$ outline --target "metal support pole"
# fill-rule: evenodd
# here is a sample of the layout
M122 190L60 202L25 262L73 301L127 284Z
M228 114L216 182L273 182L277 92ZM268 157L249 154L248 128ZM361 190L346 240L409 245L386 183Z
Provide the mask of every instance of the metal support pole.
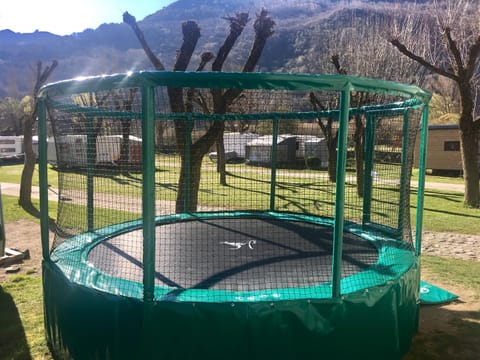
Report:
M405 213L411 210L405 208L409 202L406 197L410 195L407 191L408 187L409 177L408 158L409 138L410 118L408 109L403 114L403 131L402 142L401 165L400 188L399 208L398 221L397 228L398 226L398 232L400 236L403 234L403 226L405 218Z
M185 169L185 180L184 187L185 185L184 191L185 195L184 202L184 211L190 208L191 195L191 164L192 138L193 124L194 120L189 116L187 120L187 127L185 135L185 156L184 160L185 164L184 163Z
M88 115L87 120L87 153L86 155L87 165L87 227L89 232L93 232L95 228L94 225L94 184L96 149L96 138L95 133L94 118Z
M418 185L417 200L416 219L415 252L418 257L421 253L421 245L423 222L423 214L424 200L425 184L426 158L428 135L428 128L429 108L427 103L422 111L420 144L419 151L419 172Z
M1 187L1 183L0 186L0 258L4 256L5 254L5 244L6 240L4 224L3 207L2 196Z
M340 110L338 132L336 182L335 216L334 221L334 232L333 236L334 244L333 249L332 272L332 298L339 298L341 294L341 281L342 265L343 243L344 210L345 196L346 163L347 159L347 144L350 98L350 89L348 88L341 92L340 101Z
M374 172L373 164L375 141L375 132L376 118L372 113L367 113L366 118L365 145L365 171L364 175L365 179L364 181L363 198L363 213L362 224L364 225L370 223L371 219L371 202L372 198L373 178L373 170Z
M276 184L277 162L278 139L279 131L279 122L278 118L273 120L272 138L271 159L271 175L270 198L270 211L275 211L275 206Z
M43 261L50 261L49 242L49 220L48 193L48 173L47 150L47 116L45 99L40 99L38 105L38 138L39 160L39 178L40 212L40 219L41 233L42 251Z
M154 298L155 255L155 150L155 124L154 101L154 89L148 86L142 87L142 148L143 182L142 191L143 239L143 261L144 267L143 271L144 301L147 303L152 303Z

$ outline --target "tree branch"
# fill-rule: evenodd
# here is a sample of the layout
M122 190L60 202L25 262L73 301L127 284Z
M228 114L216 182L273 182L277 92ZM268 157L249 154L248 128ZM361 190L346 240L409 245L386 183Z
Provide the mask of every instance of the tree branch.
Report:
M212 71L221 71L224 63L234 45L238 38L240 36L249 20L249 16L248 13L237 13L235 17L230 17L224 18L230 22L230 32L223 44L219 50L216 58L212 66Z
M37 75L36 82L34 86L34 94L33 92L34 97L36 97L40 89L46 82L52 73L58 65L58 61L57 60L53 60L51 65L46 67L42 72L42 62L40 61L37 62Z
M471 47L470 47L467 59L467 63L465 69L465 74L468 79L470 79L474 76L475 66L479 56L480 56L480 35L475 41Z
M335 54L331 56L330 61L334 66L338 74L345 75L347 74L347 71L340 65L339 56L338 54Z
M274 29L275 24L274 20L268 15L268 10L262 9L256 20L254 24L255 36L254 43L251 50L248 58L243 68L243 72L252 72L255 68L262 53L266 43L267 39L274 34L273 27Z
M195 95L196 89L194 88L190 88L187 90L186 103L186 111L189 112L193 112L193 104L195 100ZM207 63L211 61L215 57L213 53L209 52L204 52L201 56L201 61L196 71L199 72L203 71Z
M196 71L198 72L203 71L208 62L209 62L215 58L215 55L211 52L203 52L201 56L201 61Z
M457 44L451 35L451 28L447 27L443 29L442 35L444 39L446 45L450 51L453 56L453 58L455 62L456 71L456 75L459 76L463 73L464 73L464 66L462 58Z
M459 81L458 76L453 73L444 70L430 63L422 57L417 55L413 53L409 50L397 39L392 39L388 41L399 50L403 54L409 58L417 62L429 70L433 72L451 79L457 82Z
M275 23L268 14L268 10L262 9L254 24L255 36L253 45L246 62L243 68L243 72L252 72L257 64L265 46L267 39L274 34L273 28ZM230 104L234 101L236 97L240 95L242 91L238 89L228 89L224 95L225 103Z
M150 61L153 65L156 70L160 70L162 71L166 69L159 59L153 52L147 42L142 31L138 26L135 17L131 15L126 11L123 15L123 21L131 27Z
M187 21L182 24L183 42L175 64L173 70L176 71L186 71L198 41L201 35L200 33L200 29L196 22L192 21Z
M473 122L473 126L475 130L477 133L480 132L480 117L478 118Z

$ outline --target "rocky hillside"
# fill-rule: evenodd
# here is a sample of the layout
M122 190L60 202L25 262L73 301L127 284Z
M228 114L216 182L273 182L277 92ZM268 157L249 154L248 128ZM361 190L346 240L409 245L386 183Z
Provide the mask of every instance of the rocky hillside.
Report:
M300 56L311 48L311 35L327 27L333 31L346 25L354 8L369 12L379 9L386 14L390 2L379 4L379 1L363 0L338 1L330 0L179 0L147 17L139 23L152 47L159 55L167 67L171 67L181 43L181 23L186 20L196 20L202 30L202 36L197 48L197 57L205 50L216 52L226 35L228 24L221 18L241 11L250 13L252 26L255 15L261 8L266 8L276 22L275 35L270 39L258 68L263 71L288 71L293 59ZM121 72L151 68L130 28L119 20L117 24L104 24L96 29L90 29L67 36L59 36L39 31L29 34L19 34L6 30L0 31L0 98L7 96L20 97L27 94L33 83L33 66L39 60L47 63L54 59L60 62L51 79L55 81L79 76ZM251 45L253 31L251 25L244 33L225 67L226 70L238 70ZM135 16L135 8L125 9Z

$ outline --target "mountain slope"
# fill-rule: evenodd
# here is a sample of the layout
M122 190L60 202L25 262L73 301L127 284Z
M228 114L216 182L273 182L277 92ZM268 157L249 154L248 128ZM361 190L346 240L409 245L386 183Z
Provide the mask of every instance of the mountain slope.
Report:
M253 20L261 8L266 8L276 22L275 34L268 42L259 66L259 70L266 71L289 70L288 65L292 59L306 51L299 38L308 38L327 24L334 29L342 25L330 21L336 12L349 8L367 5L373 1L293 0L179 0L144 19L139 24L152 48L157 52L168 69L172 67L177 51L181 44L181 23L186 20L195 20L199 25L202 33L193 62L198 59L202 51L208 50L216 53L228 31L228 22L221 18L240 12L249 12L251 20L225 66L225 70L239 70L242 63L250 48L253 37ZM53 81L79 76L131 71L152 68L130 28L119 20L118 24L104 24L95 30L90 29L67 36L59 36L43 32L37 32L30 34L17 34L8 30L0 31L0 98L7 96L21 97L30 91L33 81L32 68L37 61L49 62L54 59L60 62L51 79ZM312 46L311 42L305 40L304 46ZM136 9L125 9L134 15ZM379 8L388 6L387 2Z

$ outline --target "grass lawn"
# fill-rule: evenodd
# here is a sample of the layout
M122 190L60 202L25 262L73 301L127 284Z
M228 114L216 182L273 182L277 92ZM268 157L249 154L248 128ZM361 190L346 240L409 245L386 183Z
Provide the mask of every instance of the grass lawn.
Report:
M205 158L202 169L202 181L199 193L199 204L204 206L219 207L225 206L227 199L235 199L235 208L257 210L268 209L270 204L270 169L266 168L246 166L242 164L229 164L227 168L229 174L227 178L228 186L219 185L214 163ZM335 199L335 185L327 181L325 172L306 170L290 170L280 169L277 176L276 209L288 211L303 211L326 216L333 216L333 207ZM472 234L480 233L480 210L463 207L463 194L449 191L428 189L425 193L424 220L424 230L431 231L467 233ZM98 170L94 179L94 191L121 196L140 197L142 185L141 175L136 173L122 174L113 170L105 171ZM169 155L158 155L156 161L156 199L171 202L175 201L178 186L179 160L177 156ZM398 197L386 187L374 194L374 204L379 210L373 214L379 222L383 221L395 223ZM356 196L354 183L347 183L345 214L347 219L359 219L362 211L362 201ZM86 192L86 182L84 174L76 172L65 172L60 175L66 190ZM0 181L18 183L23 165L0 166ZM18 209L12 201L7 203L5 212L6 222L15 217ZM49 171L49 182L54 188L58 186L58 172L50 166ZM415 220L416 193L412 189L411 208L411 217ZM450 179L451 183L458 183L462 179L430 177L432 181L439 182ZM395 172L396 165L383 166L382 171ZM50 217L55 217L56 205L52 203L50 207ZM120 212L111 210L113 218L123 219ZM97 211L99 219L105 218L105 210ZM34 176L34 185L38 184L38 176ZM124 219L136 218L132 214ZM99 220L108 225L109 221Z
M44 338L41 284L41 278L37 275L11 276L0 284L0 317L2 325L0 329L0 359L51 359ZM424 230L472 233L480 233L480 210L463 208L463 194L436 190L428 190L425 195ZM423 273L428 274L430 281L438 281L473 292L475 301L480 301L480 278L472 275L480 273L480 262L447 259L431 256L422 256ZM410 353L405 359L427 359L438 360L442 359L442 347L454 344L469 346L468 340L478 329L478 315L466 314L474 320L464 321L453 314L452 323L457 331L428 334L415 340ZM233 196L244 206L246 201L252 201L251 191L255 191L257 204L249 204L253 206L267 202L270 189L268 172L256 171L248 171L247 179L243 179L232 171L229 187L202 188L200 195L201 202L207 203L219 198ZM312 194L322 193L325 203L332 200L332 189L312 182L310 176L289 176L283 170L279 177L278 201L286 206L300 206L294 200L309 190ZM115 193L123 191L126 182L134 189L140 189L139 178L134 174L126 177L122 175L103 179L97 186L101 185L109 191ZM23 218L33 219L17 203L17 198L3 195L5 221L10 222ZM171 184L164 182L158 185L163 189L158 196L164 199L174 199L177 171L164 164L158 166L157 172L170 174L161 179L171 179ZM2 167L0 174L0 182L19 182L19 170ZM421 357L425 350L426 344L437 346L430 357ZM135 215L109 209L109 214L128 218ZM214 169L207 163L205 178L216 177ZM55 218L57 207L56 202L50 202L50 216ZM112 220L100 211L99 218L107 224ZM55 187L56 172L51 170L50 183ZM354 192L354 187L349 185L347 194ZM257 185L253 189L250 185L252 178ZM322 206L314 203L305 206ZM69 205L74 212L76 205ZM36 199L33 203L38 206Z
M43 320L43 309L42 286L41 278L35 275L13 276L5 282L0 283L0 319L2 319L0 329L0 358L5 359L51 359L50 353L46 344Z

